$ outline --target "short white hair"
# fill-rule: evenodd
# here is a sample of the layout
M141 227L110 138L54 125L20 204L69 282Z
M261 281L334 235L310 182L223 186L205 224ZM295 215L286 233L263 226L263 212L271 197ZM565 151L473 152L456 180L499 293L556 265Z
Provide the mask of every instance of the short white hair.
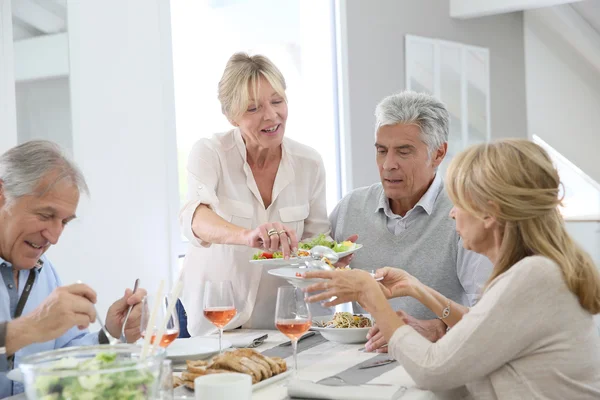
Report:
M449 129L449 114L445 106L433 96L427 94L410 91L404 91L384 98L377 106L375 112L376 122L375 135L380 127L399 124L414 124L420 127L422 135L422 140L428 147L430 155L441 146L448 141Z
M59 146L53 142L41 140L33 140L14 147L0 156L0 183L5 197L9 206L18 198L29 195L44 195L35 192L39 184L49 173L58 172L57 178L44 192L50 189L58 180L68 179L77 187L80 193L89 194L88 186L81 171Z

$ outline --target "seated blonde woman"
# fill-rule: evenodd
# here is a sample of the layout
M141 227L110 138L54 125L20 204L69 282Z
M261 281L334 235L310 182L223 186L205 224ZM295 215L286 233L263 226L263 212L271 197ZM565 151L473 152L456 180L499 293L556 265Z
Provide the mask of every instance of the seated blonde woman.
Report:
M484 144L469 148L452 161L446 177L448 193L455 206L450 213L466 248L487 256L494 264L494 269L480 301L470 309L454 303L399 269L383 268L377 274L384 277L381 286L365 271L308 272L305 276L330 279L310 287L308 291L327 289L324 293L312 296L309 301L317 301L337 297L330 305L356 300L377 320L381 335L389 342L389 351L403 366L420 387L432 390L445 390L465 385L474 399L600 399L600 340L591 315L600 313L600 280L598 272L590 257L576 245L567 233L559 210L559 176L549 157L542 148L527 140L504 140L493 144ZM452 329L436 343L430 342L402 320L389 305L387 297L412 296L428 307Z

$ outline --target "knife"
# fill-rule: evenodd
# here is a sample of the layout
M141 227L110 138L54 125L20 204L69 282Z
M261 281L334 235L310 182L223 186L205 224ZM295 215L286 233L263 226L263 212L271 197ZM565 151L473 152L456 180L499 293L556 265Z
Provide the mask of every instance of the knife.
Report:
M365 369L372 368L389 364L397 361L393 359L383 359L385 360L381 360L362 366L358 367L358 369Z
M264 334L263 336L256 338L249 344L248 348L254 348L259 346L263 344L266 339L268 338L268 334Z
M306 333L298 339L298 342L302 341L302 340L315 335L317 333L314 331L310 331ZM282 344L282 346L290 346L292 342L290 341Z

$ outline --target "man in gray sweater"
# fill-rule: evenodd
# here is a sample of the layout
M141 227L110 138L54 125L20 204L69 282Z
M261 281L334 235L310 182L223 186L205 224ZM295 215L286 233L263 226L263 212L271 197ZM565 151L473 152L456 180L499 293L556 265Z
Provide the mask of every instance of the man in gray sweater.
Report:
M474 304L492 269L492 263L484 256L465 250L455 228L455 223L449 216L452 205L444 189L443 178L436 172L447 154L449 126L449 115L444 105L430 95L406 91L385 98L376 108L376 127L375 142L376 156L381 182L352 191L341 200L330 216L333 238L339 242L357 233L364 247L352 255L351 267L370 270L386 266L401 268L453 301L469 306ZM411 298L398 298L390 301L394 308L409 315L408 322L432 342L438 340L446 331L446 325L423 305ZM368 343L367 349L371 350L382 343ZM365 312L356 303L353 312Z

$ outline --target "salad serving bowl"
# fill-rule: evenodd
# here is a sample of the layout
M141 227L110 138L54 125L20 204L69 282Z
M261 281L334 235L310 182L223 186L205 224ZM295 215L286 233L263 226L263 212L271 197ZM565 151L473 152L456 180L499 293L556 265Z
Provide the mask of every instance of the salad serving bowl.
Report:
M103 399L159 399L161 364L165 357L165 351L161 348L143 360L140 359L141 346L130 344L119 344L117 345L103 345L80 347L73 347L39 353L22 358L19 366L24 376L25 390L28 400L41 400L82 399L90 400Z

